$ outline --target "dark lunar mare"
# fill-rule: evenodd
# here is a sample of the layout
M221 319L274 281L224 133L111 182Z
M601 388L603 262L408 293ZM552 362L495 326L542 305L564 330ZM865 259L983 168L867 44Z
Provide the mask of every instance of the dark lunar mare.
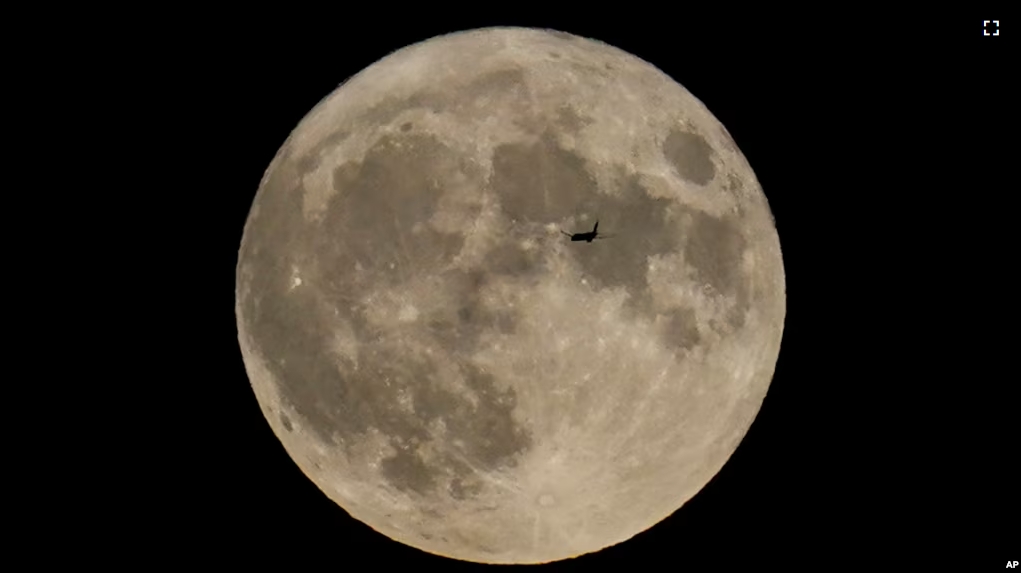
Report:
M336 192L318 225L306 221L300 209L303 190L281 167L270 173L240 259L252 271L249 294L241 303L248 330L278 384L281 399L304 419L303 426L322 440L348 449L373 427L387 436L396 453L382 461L381 472L395 489L426 495L443 486L451 496L463 499L478 494L482 485L476 473L511 466L531 447L532 437L513 417L517 397L512 389L502 389L492 375L469 360L482 332L492 329L510 332L516 327L514 313L492 311L479 302L478 293L491 276L514 274L520 278L537 273L539 259L519 249L497 247L484 268L472 273L448 272L441 277L463 306L448 315L426 316L406 332L373 329L358 301L381 285L400 286L443 267L461 248L464 235L439 233L424 225L412 241L408 230L428 220L436 208L448 173L437 172L435 166L458 161L451 151L431 137L411 133L382 138L360 162L341 165L335 170ZM415 338L431 337L449 352L470 395L455 393L439 376L434 360L401 342L405 333ZM437 419L443 419L449 438L439 462L424 463L417 449L432 437L427 427ZM360 345L356 361L328 351L337 320L347 321ZM303 287L290 290L291 264L302 268ZM414 415L399 408L399 397L404 391L413 398ZM288 431L294 424L281 418ZM353 272L356 263L364 272Z
M680 176L688 181L704 186L714 179L716 173L715 166L711 158L716 153L701 135L676 129L671 131L662 144L662 151L669 162L673 165Z
M742 326L749 305L748 280L739 269L746 244L737 220L716 218L699 211L679 207L677 216L670 218L671 199L653 198L634 175L622 175L616 194L601 193L583 158L557 144L554 134L547 132L535 144L509 143L497 147L494 153L492 186L509 216L540 225L584 214L603 217L607 228L615 231L613 245L580 245L570 250L587 278L598 288L625 288L629 294L625 309L633 316L652 321L656 316L646 278L649 257L682 251L700 277L723 294L736 296L738 303L728 317L731 327ZM663 150L682 174L704 183L716 173L709 157L712 151L700 136L675 130L668 138ZM692 308L667 311L667 323L661 334L664 344L671 349L691 349L701 340ZM681 222L686 212L693 223L686 229Z

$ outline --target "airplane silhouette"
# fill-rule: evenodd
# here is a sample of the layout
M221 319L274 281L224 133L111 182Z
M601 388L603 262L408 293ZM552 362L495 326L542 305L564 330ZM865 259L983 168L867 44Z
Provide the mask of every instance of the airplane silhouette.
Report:
M611 238L608 235L598 236L598 220L597 220L593 229L591 232L570 234L562 230L560 231L569 237L572 242L577 241L585 241L591 243L593 239L600 239Z

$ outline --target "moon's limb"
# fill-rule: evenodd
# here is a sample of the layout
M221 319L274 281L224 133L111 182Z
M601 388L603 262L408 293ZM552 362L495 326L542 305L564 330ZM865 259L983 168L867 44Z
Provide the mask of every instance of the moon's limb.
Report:
M252 385L269 422L301 469L333 500L384 535L430 552L473 561L511 563L550 561L592 552L627 539L673 513L717 473L749 427L765 395L778 354L785 310L783 266L773 221L755 175L723 127L694 97L653 66L602 43L535 30L491 29L437 38L396 52L351 79L312 111L293 132L267 170L245 228L238 264L237 305L239 340ZM566 243L558 229L589 228L596 218L615 239L591 244Z

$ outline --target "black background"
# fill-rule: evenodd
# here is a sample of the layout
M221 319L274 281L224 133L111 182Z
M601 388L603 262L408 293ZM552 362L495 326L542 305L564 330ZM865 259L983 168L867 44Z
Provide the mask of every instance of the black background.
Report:
M155 182L141 203L148 216L128 219L119 247L140 249L137 328L148 333L122 365L146 406L132 408L142 431L118 434L115 449L133 451L125 468L107 472L111 494L130 509L123 519L96 519L92 528L115 531L115 543L94 548L99 554L144 555L145 561L208 564L286 563L294 570L322 566L343 570L420 566L449 572L483 567L436 557L389 540L348 516L303 475L271 432L250 389L237 343L234 304L235 265L245 219L265 170L280 146L307 112L347 78L401 47L444 33L492 25L542 26L598 39L647 60L681 83L725 125L749 161L770 201L784 254L788 307L782 347L770 392L747 436L719 474L675 515L629 541L595 554L545 566L548 570L732 570L752 566L793 567L959 563L974 571L1018 558L1016 404L1006 398L1017 377L1001 360L1009 354L1016 283L1011 279L1011 225L1003 218L1017 190L1005 173L1017 145L1006 102L1017 100L1007 56L1009 33L993 39L981 36L982 13L911 15L726 12L709 18L619 5L599 15L547 17L453 15L431 10L383 15L259 14L254 22L186 18L156 33L142 25L125 31L142 53L135 60L123 43L110 50L134 80L107 105L136 114L140 126L128 125L135 167Z

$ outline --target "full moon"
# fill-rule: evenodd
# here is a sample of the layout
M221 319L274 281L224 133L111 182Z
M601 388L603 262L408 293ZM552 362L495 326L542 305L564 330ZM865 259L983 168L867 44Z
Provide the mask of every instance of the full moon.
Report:
M442 36L399 50L352 77L315 107L293 131L266 170L243 230L236 273L236 316L243 361L264 416L296 464L333 502L384 536L435 555L483 563L541 563L583 555L628 540L681 508L722 468L752 424L770 385L779 352L786 308L783 262L773 216L752 168L720 122L687 90L649 63L601 42L549 30L490 28ZM598 221L596 241L572 241L565 234L590 232Z

